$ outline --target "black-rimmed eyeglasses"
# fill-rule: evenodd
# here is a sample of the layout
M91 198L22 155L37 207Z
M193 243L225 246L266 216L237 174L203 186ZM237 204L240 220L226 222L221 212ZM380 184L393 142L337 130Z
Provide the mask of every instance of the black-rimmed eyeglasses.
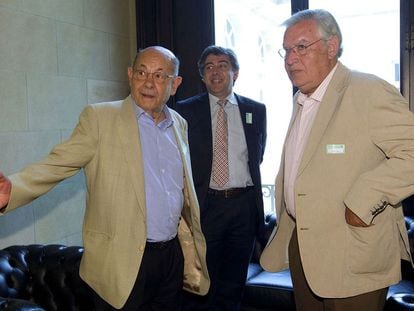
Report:
M307 54L307 49L311 46L324 39L321 38L308 44L297 44L290 48L283 48L278 50L278 54L283 58L285 59L289 54L289 53L293 51L296 54L300 56L303 56Z

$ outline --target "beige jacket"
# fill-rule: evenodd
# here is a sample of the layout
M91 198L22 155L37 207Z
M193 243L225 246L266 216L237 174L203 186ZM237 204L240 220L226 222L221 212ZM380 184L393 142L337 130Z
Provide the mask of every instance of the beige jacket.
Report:
M79 122L70 138L65 142L55 147L45 159L10 177L12 184L12 195L6 212L28 203L49 190L60 181L73 175L83 168L86 176L87 198L83 229L84 253L81 261L80 275L101 297L116 308L123 307L132 289L138 273L146 242L146 210L143 165L138 128L130 96L123 101L106 103L87 106L80 116ZM190 160L187 138L187 124L175 111L170 110L173 120L173 126L183 163L185 180L184 185L185 200L178 232L185 260L184 288L198 294L206 294L209 287L209 279L205 261L206 247L204 237L201 231L198 205L192 179Z
M299 247L305 275L312 290L321 297L347 297L386 287L400 280L400 258L410 260L410 250L400 201L414 193L414 116L408 109L407 103L394 87L374 76L350 71L340 63L321 102L303 155L294 189L296 205L296 219ZM266 270L275 271L288 267L287 248L295 223L286 212L283 195L284 164L282 160L276 184L277 225L261 257L261 264ZM346 205L366 223L372 222L373 226L366 228L358 228L347 225L344 215ZM291 124L296 116L294 112Z

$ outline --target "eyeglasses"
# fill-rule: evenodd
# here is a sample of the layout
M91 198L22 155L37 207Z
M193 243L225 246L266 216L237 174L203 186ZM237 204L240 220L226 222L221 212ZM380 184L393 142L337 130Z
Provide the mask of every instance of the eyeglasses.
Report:
M306 45L304 44L297 44L290 48L283 48L278 50L278 54L283 58L285 59L291 51L300 56L303 56L307 54L307 49L311 46L324 39L321 38Z
M134 70L133 75L132 74L133 79L141 81L146 81L151 74L155 82L160 84L165 82L168 78L173 78L177 76L173 75L170 75L160 71L152 72L148 72L144 70L138 69L139 70Z

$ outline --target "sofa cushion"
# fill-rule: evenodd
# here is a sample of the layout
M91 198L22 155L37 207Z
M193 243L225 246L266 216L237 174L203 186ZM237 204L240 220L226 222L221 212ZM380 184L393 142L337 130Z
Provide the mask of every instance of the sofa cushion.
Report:
M248 278L246 282L246 287L244 292L243 305L247 307L253 307L256 309L243 309L246 310L275 310L286 311L295 310L294 304L293 288L289 269L276 272L268 272L261 269L259 265L253 263L249 265Z
M392 296L387 299L384 309L384 311L413 311L414 309L414 294L408 293L400 293Z

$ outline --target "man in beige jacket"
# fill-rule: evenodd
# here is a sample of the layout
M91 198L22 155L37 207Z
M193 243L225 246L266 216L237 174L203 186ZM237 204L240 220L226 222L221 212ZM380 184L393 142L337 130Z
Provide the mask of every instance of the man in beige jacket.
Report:
M400 259L410 260L410 250L400 201L414 193L414 115L409 111L407 103L395 87L375 76L351 71L338 61L342 51L342 37L339 27L330 13L323 10L305 10L295 14L284 23L287 27L284 35L283 48L279 52L284 59L286 71L292 82L299 90L294 99L294 111L285 144L279 173L276 180L277 225L261 257L261 265L270 272L290 267L294 289L297 310L347 310L380 311L384 305L388 287L400 280Z
M83 168L86 176L87 198L83 230L84 252L80 267L80 275L96 293L95 301L97 310L178 310L181 287L198 294L207 294L209 282L205 259L206 248L199 221L199 209L193 184L187 138L187 123L177 113L167 107L166 103L170 96L174 95L182 80L178 75L179 61L172 52L162 47L148 47L139 52L128 72L131 95L122 101L90 105L85 108L73 133L67 141L55 147L46 158L7 178L0 172L0 208L7 212L28 203L49 190L61 181L73 175Z

